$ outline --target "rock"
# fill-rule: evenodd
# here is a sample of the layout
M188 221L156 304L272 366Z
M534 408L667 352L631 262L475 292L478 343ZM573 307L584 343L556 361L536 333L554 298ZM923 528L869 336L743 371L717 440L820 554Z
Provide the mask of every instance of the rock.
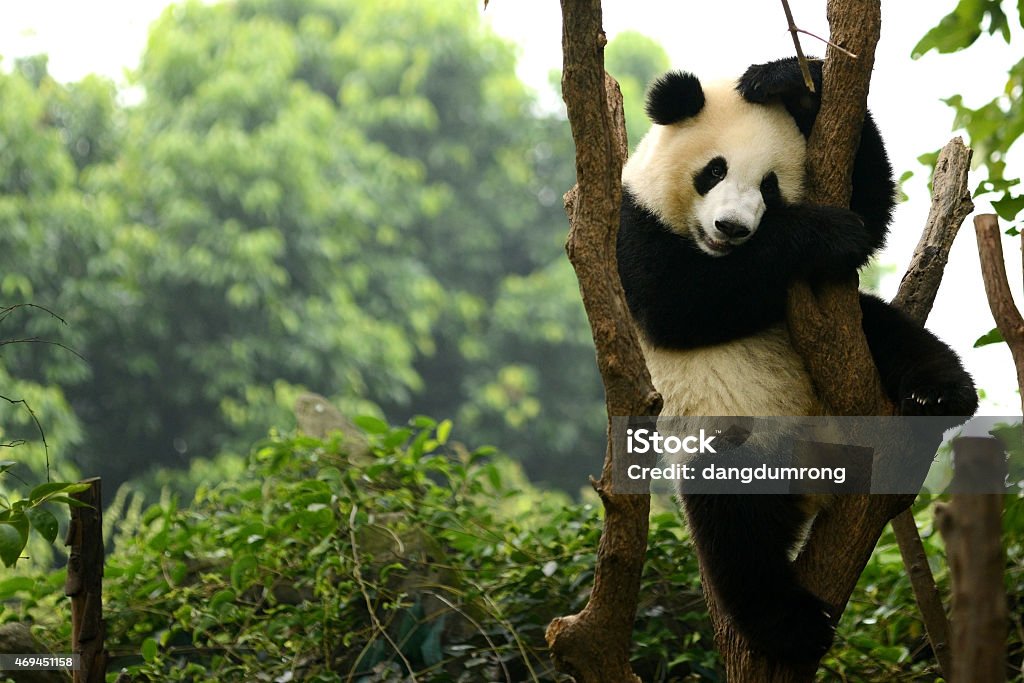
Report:
M19 654L23 655L42 654L52 654L31 633L28 627L20 623L9 623L0 626L0 654ZM67 683L71 682L71 677L63 671L49 670L35 670L13 671L0 671L0 679L9 678L19 683Z
M341 432L350 462L359 462L370 458L369 444L364 434L327 399L319 394L311 393L302 393L295 401L294 410L299 431L314 438L325 439L334 432Z

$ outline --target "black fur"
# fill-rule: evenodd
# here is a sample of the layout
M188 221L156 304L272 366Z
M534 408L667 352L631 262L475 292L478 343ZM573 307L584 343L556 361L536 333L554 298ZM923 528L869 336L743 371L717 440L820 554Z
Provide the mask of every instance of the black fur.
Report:
M784 320L787 288L795 280L819 281L849 277L883 245L894 206L895 187L890 164L876 126L868 115L854 166L852 209L785 203L769 179L761 184L767 208L755 235L722 257L707 256L688 238L673 232L624 188L618 244L618 267L631 313L654 346L685 349L706 346L752 335ZM684 495L691 530L709 580L719 601L754 648L786 660L816 660L828 649L833 635L832 608L799 584L787 556L807 518L798 495L695 495ZM887 394L907 414L972 415L978 406L973 384L955 353L929 332L875 296L861 294L863 328ZM780 98L806 136L818 111L820 95L807 93L796 61L791 59L751 67L739 81L738 91L755 104ZM664 78L655 88L654 114L667 118ZM672 100L673 112L703 108L704 96L697 83L699 106ZM811 65L820 92L821 62Z
M788 661L815 660L821 657L831 644L834 631L831 606L800 585L787 555L788 549L794 545L807 518L798 495L713 494L709 495L687 495L683 497L692 537L701 555L701 562L718 600L737 628L755 649Z
M728 171L728 165L724 157L716 156L708 162L702 170L698 172L694 179L694 186L699 195L705 195L722 180L724 179Z
M854 162L852 174L852 192L850 208L862 217L869 231L877 236L881 245L892 217L895 201L896 189L891 166L879 131L871 115L867 111L861 134L861 140ZM779 99L793 117L803 135L809 137L820 106L823 61L813 58L809 59L809 67L815 87L815 94L807 91L796 56L763 64L751 66L739 80L737 90L746 100L756 103L767 103Z
M703 107L705 101L702 87L699 81L694 75L683 72L669 72L655 81L647 92L646 113L653 122L662 125L670 125L697 115Z
M783 320L788 286L795 280L821 281L846 277L867 262L885 237L869 231L858 215L847 209L806 204L769 206L755 235L724 257L707 256L688 238L676 234L650 212L639 205L628 189L624 191L617 247L619 272L630 310L652 345L665 348L698 348L749 336ZM972 382L955 353L929 332L877 297L861 293L862 325L888 397L908 415L973 415L978 405ZM926 398L923 405L913 397Z
M672 348L692 348L711 345L754 334L784 319L787 286L795 279L820 279L840 273L848 274L864 263L879 244L868 235L859 217L850 210L823 206L797 205L769 207L753 237L724 257L711 257L700 250L691 239L676 234L651 213L639 205L627 188L624 192L618 241L618 268L631 312L653 345Z

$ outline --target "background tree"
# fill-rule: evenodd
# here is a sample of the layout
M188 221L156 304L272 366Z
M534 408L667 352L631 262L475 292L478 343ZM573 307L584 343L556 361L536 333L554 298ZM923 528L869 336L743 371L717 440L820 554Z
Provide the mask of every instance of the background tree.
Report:
M1024 210L1024 195L1020 190L1021 179L1013 175L1007 176L1007 159L1009 153L1024 132L1024 58L1009 67L1003 91L977 108L968 106L960 94L953 94L944 100L955 112L953 128L965 130L975 155L975 161L985 169L986 177L977 184L974 194L989 199L994 210L1008 226L1007 233L1013 235L1020 234L1019 218ZM1009 45L1014 32L1024 28L1024 5L1018 3L1015 8L1007 10L1001 0L960 0L951 12L925 34L914 49L911 57L919 58L931 51L947 54L970 48L987 32L991 36L998 36ZM976 346L1002 342L1002 338L996 327L979 339ZM926 155L922 160L934 162L933 155Z
M85 432L75 458L117 481L154 463L181 465L193 456L244 449L271 424L289 425L291 404L300 387L330 395L349 413L383 412L399 420L416 413L456 415L485 440L505 443L539 479L569 484L574 445L600 439L600 394L580 306L560 255L560 190L572 181L564 120L534 112L534 100L514 75L513 49L481 26L473 2L433 4L412 0L378 5L340 0L300 3L253 0L212 6L194 2L170 8L154 26L135 82L144 96L137 106L120 108L110 84L93 78L65 87L51 81L40 58L6 78L25 98L36 97L38 113L18 118L21 126L45 125L17 138L26 151L6 150L10 193L40 207L22 210L21 229L8 231L0 260L7 294L65 311L72 335L62 338L87 360L72 363L50 348L22 349L8 360L27 381L60 381ZM41 336L57 334L59 324L42 319L26 330ZM58 203L49 196L68 186Z

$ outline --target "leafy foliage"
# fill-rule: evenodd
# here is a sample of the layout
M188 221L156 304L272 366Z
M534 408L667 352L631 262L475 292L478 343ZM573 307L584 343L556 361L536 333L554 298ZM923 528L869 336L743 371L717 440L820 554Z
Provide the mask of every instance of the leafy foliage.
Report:
M648 85L657 77L669 69L670 63L667 53L661 46L651 39L635 31L624 31L616 35L606 47L605 54L606 69L619 83L623 98L628 142L634 147L646 132L650 124L644 110L645 92Z
M566 224L559 197L572 183L571 141L564 120L535 113L533 98L515 76L513 50L484 27L473 1L368 3L349 0L245 0L235 3L175 5L155 23L135 82L144 99L124 108L110 82L94 77L63 86L47 75L45 56L19 61L10 74L0 74L0 135L10 142L0 152L0 296L43 304L67 318L66 330L53 320L28 320L18 334L61 339L84 356L85 364L43 345L17 349L4 358L25 387L62 387L81 433L67 439L84 468L116 483L150 465L181 466L194 456L243 449L270 424L286 424L294 397L305 387L329 395L348 412L461 414L483 439L506 442L536 475L568 485L569 454L601 451L601 393L582 309L559 243ZM512 310L523 314L526 295L544 301L545 331L535 330L531 320L504 318ZM516 397L494 401L495 387Z
M347 454L342 436L323 442L303 437L273 437L255 447L249 469L236 480L200 487L193 504L182 507L169 498L129 517L106 567L109 648L131 655L120 661L132 671L160 681L239 680L305 680L401 680L410 666L421 680L556 680L543 647L543 629L562 610L581 608L590 584L599 523L595 508L530 489L517 469L485 448L472 452L449 440L451 424L418 417L409 428L392 429L373 417L358 420L370 439L372 455ZM694 584L668 589L673 581L697 579L695 561L682 550L678 515L668 512L653 519L654 548L644 583L657 589L641 617L638 659L648 671L715 671L707 627ZM679 634L696 647L680 658L668 637Z
M12 567L16 564L29 541L29 534L33 530L49 544L56 542L59 527L58 518L44 505L48 503L62 503L70 505L83 505L69 496L89 488L87 483L49 482L33 488L25 498L12 498L0 493L0 561L6 567ZM5 475L18 461L0 461L0 475Z
M1024 208L1024 195L1019 194L1020 179L1005 176L1007 154L1024 132L1024 106L1022 102L1024 90L1024 58L1010 67L1003 92L980 107L973 108L966 105L961 95L955 94L944 100L955 111L954 128L963 128L969 136L975 159L985 165L989 176L976 187L975 195L994 193L999 197L991 202L1001 219L1010 223L1013 234L1018 232L1017 220ZM1011 15L1016 14L1018 28L1024 28L1024 4L1020 3L1009 13L1003 9L1003 0L960 0L954 10L924 36L911 53L916 59L931 50L948 53L968 48L985 32L999 36L1008 44L1011 40Z
M367 452L340 432L326 441L277 434L257 444L244 468L220 467L224 481L207 480L187 505L166 493L152 506L125 486L105 511L105 535L115 541L106 563L105 606L113 668L125 667L142 680L169 681L399 681L412 669L420 681L554 681L542 635L550 618L582 608L591 583L600 522L599 507L530 487L519 468L487 447L471 451L452 439L452 424L417 417L408 427L392 428L375 417L358 419L370 442ZM633 669L648 681L723 681L701 595L697 562L674 503L655 500L634 638ZM870 681L921 680L938 675L919 616L914 609L911 587L891 532L885 532L838 627L837 643L823 662L823 679ZM67 602L60 599L63 571L43 577L20 576L0 581L0 621L29 619L42 626L49 642L67 642ZM1022 536L1024 504L1014 497L1006 501L1007 585L1015 625L1009 633L1009 664L1019 669L1021 658ZM941 590L948 595L948 575L928 499L916 505L918 523Z

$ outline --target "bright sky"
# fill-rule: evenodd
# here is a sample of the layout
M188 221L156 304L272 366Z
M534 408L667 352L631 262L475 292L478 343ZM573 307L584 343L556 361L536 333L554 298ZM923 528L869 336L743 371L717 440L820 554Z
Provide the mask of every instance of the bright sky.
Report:
M986 36L967 52L954 55L929 55L915 62L908 59L914 43L956 4L953 0L914 1L884 0L882 38L877 51L869 105L884 136L897 174L911 169L916 175L904 186L911 200L898 208L883 262L897 264L898 275L883 281L884 296L894 294L928 213L927 172L915 159L923 153L938 149L951 138L952 111L938 99L962 92L968 105L977 106L1002 91L1006 69L1019 59L1021 30L1015 31L1016 49ZM668 50L673 67L692 71L705 78L738 75L750 64L793 54L781 3L745 0L721 0L715 3L669 2L658 0L605 0L605 29L610 38L622 30L637 30L655 39ZM50 54L50 71L59 80L74 80L89 72L100 72L121 82L124 70L135 65L145 46L147 28L167 4L166 0L35 0L28 2L0 2L0 52L8 63L13 57L44 52ZM970 217L955 244L929 327L960 353L978 383L990 396L981 410L991 415L1019 412L1010 355L1005 344L972 349L974 339L993 327L982 286ZM497 32L520 45L520 76L538 92L546 92L549 72L561 66L559 4L553 0L490 0L484 17ZM797 26L822 36L829 34L822 0L790 0ZM1019 240L1004 239L1011 283L1022 283ZM823 54L825 49L809 36L801 36L806 53ZM1023 175L1022 162L1010 155L1008 175ZM992 210L983 200L977 201L979 213ZM977 174L970 183L974 188L982 176Z

